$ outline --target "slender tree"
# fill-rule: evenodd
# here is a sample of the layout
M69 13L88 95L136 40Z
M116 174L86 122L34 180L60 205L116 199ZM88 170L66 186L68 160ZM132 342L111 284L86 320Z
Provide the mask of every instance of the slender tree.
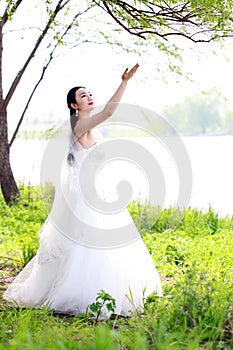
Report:
M8 135L7 122L7 100L3 96L2 72L2 68L3 38L3 27L7 22L9 18L9 13L16 11L22 1L23 0L19 0L15 3L13 8L11 8L11 4L9 2L1 18L0 27L0 180L2 192L6 202L9 203L12 198L19 195L19 191L16 183L14 179L10 164L9 155ZM9 95L8 93L8 103L9 101Z
M5 9L3 14L0 18L0 183L2 192L6 203L11 203L15 198L19 196L19 190L16 182L14 178L10 163L10 147L15 137L22 120L20 120L10 144L8 140L8 131L7 108L24 74L30 63L35 56L39 48L45 40L47 42L47 46L52 46L48 61L44 66L38 84L36 84L28 101L29 103L34 92L40 82L43 78L45 72L54 56L54 51L75 24L80 16L91 7L86 5L85 9L81 10L76 7L76 11L73 9L71 16L67 16L72 4L71 5L71 0L59 0L55 1L45 0L39 5L45 8L46 18L44 22L44 25L32 46L31 50L28 55L25 61L13 80L9 89L5 96L3 92L3 81L2 77L3 57L3 29L6 24L13 19L18 9L26 1L20 0L16 1L6 1ZM63 18L63 19L67 17L67 20L60 22L59 16ZM50 42L48 45L48 38L50 38ZM27 110L27 104L24 109Z

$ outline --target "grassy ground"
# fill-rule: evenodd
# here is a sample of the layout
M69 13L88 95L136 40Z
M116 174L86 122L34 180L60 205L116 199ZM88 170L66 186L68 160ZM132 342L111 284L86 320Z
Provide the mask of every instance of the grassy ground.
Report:
M139 314L135 313L131 318L114 317L104 321L97 321L95 316L86 315L76 316L58 315L49 310L17 309L1 301L0 324L0 349L78 349L82 350L89 349L104 350L129 349L136 350L153 349L160 350L233 349L233 317L232 313L233 299L233 217L220 218L210 207L206 213L195 209L187 209L182 212L173 208L163 209L140 205L135 202L129 205L129 210L153 259L162 280L164 296L159 299L155 294L146 300L143 313ZM38 247L38 232L47 215L39 190L21 186L22 200L16 205L7 207L0 197L0 259L1 263L0 276L1 294L19 271L34 255Z

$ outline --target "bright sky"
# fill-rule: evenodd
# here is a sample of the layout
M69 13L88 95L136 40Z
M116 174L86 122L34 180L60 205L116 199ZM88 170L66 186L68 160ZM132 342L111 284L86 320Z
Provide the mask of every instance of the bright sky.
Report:
M104 104L115 90L120 82L121 75L125 67L129 67L138 62L140 65L138 72L130 82L123 98L122 102L137 104L143 106L161 113L165 106L181 101L185 96L194 94L213 87L217 87L228 100L232 108L232 87L233 65L232 61L227 62L221 54L221 50L215 57L206 46L204 53L201 57L201 61L198 60L194 53L188 51L184 59L184 71L191 71L193 82L188 80L184 77L178 77L168 71L166 76L167 84L163 80L163 76L157 74L154 69L153 62L154 58L148 57L139 57L134 54L123 54L119 55L115 54L110 47L101 46L101 50L95 45L90 45L75 49L55 60L51 65L44 79L33 100L30 110L30 118L36 119L40 118L47 119L48 115L52 115L55 120L68 117L68 110L66 107L66 93L72 87L78 85L85 85L93 94L97 104ZM9 108L11 114L17 117L19 109L21 111L24 104L24 92L29 93L28 89L24 87L18 90L18 95L22 94L22 98ZM233 49L229 44L228 55L233 57ZM36 74L31 73L29 78L33 81Z
M166 64L164 56L157 56L153 51L143 56L126 53L116 53L113 47L106 45L84 44L61 56L53 61L33 99L32 103L27 115L28 119L47 120L50 115L55 120L67 118L69 114L66 105L66 93L72 87L78 85L85 85L93 94L97 104L104 104L114 92L120 82L120 78L125 67L129 67L138 62L140 67L136 75L130 82L127 90L123 98L123 102L140 105L161 113L165 106L181 101L185 96L217 87L228 100L233 109L232 87L233 65L232 61L233 53L233 40L228 38L223 51L218 44L214 45L204 44L199 45L191 44L187 40L179 41L184 48L183 71L192 73L193 82L184 77L180 77L168 71L164 74L156 72L154 63L158 63L162 70L166 69ZM17 33L10 33L5 35L4 51L5 55L4 82L6 92L23 59L23 53L28 47L27 40L16 38ZM30 66L25 77L9 107L8 111L12 122L18 120L25 104L26 98L41 72L40 65L42 61L38 58L34 58L34 62ZM216 55L211 52L214 47ZM166 76L167 83L163 82ZM225 52L228 60L225 58Z

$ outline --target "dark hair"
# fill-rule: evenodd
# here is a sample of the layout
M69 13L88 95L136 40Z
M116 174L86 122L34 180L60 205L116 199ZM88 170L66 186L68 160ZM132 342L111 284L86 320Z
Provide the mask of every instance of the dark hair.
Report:
M76 110L71 107L72 102L73 103L76 103L76 97L75 95L77 90L81 88L85 88L82 86L76 86L78 87L74 87L68 92L67 97L67 105L70 110L70 118L71 128L73 132L75 125L77 121Z
M71 106L72 103L76 103L76 95L75 95L77 90L81 88L86 88L82 86L77 86L79 87L74 87L68 92L67 97L67 103L68 107L70 110L70 115L74 114L76 111Z
M76 103L76 91L81 88L85 88L82 86L77 86L79 87L74 87L68 92L67 97L67 105L70 110L70 123L72 131L73 131L77 121L76 110L71 107L72 102L73 103ZM68 153L67 160L68 164L71 166L73 166L75 159L73 154L71 151Z

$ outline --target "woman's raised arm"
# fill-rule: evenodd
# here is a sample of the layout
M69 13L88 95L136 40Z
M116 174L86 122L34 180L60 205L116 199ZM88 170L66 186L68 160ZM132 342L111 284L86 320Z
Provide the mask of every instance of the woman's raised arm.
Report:
M86 118L82 118L78 119L74 128L74 132L77 138L81 137L82 135L91 129L108 119L113 114L117 107L123 95L129 79L134 75L137 70L139 66L137 63L133 68L128 71L128 68L125 70L122 76L122 81L115 93L107 103L102 111L95 114L90 117Z

